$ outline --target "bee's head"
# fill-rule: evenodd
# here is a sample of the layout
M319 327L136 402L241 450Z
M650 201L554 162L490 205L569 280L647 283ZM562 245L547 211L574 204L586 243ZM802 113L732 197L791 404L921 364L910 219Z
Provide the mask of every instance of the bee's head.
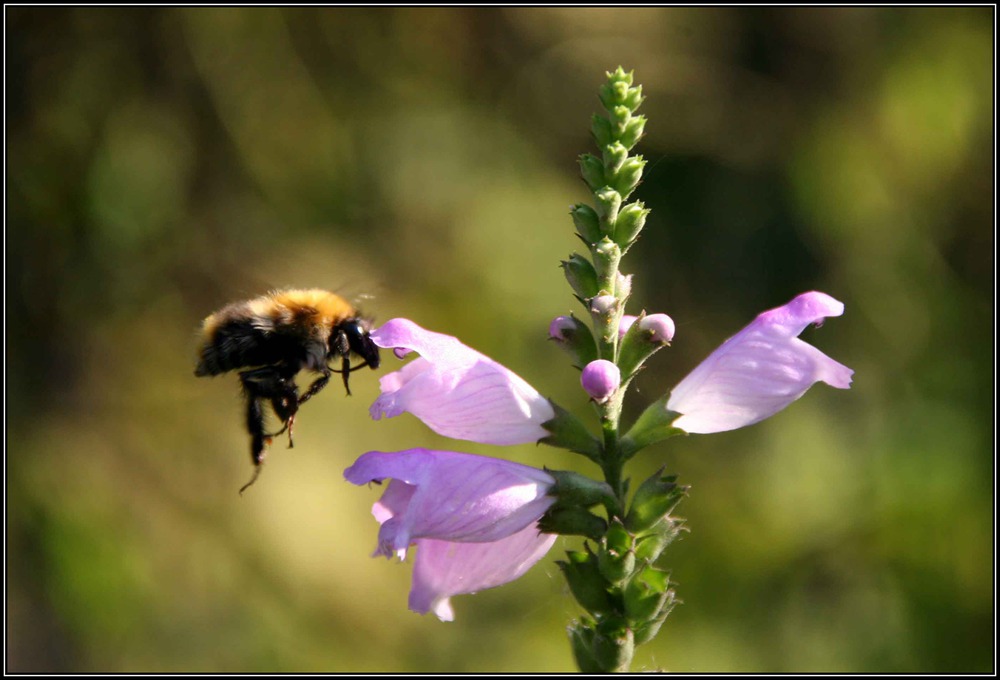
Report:
M346 321L340 327L349 346L350 351L361 357L373 369L379 368L380 362L379 347L370 339L370 322L359 318Z

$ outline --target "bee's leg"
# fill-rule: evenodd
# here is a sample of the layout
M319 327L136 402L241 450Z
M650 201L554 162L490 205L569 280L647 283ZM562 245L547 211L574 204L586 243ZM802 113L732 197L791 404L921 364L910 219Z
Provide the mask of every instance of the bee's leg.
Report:
M265 453L266 444L268 440L264 432L263 410L261 406L261 400L248 390L245 396L247 401L246 426L251 438L251 456L255 469L252 477L240 490L240 495L255 482L260 472Z
M293 448L294 444L293 435L294 422L299 403L298 396L298 389L294 382L290 381L286 381L286 389L282 394L271 398L272 406L276 415L284 424L282 428L268 436L275 437L288 430L288 447Z
M298 389L293 379L294 374L285 367L266 367L244 371L239 375L246 393L260 399L268 399L273 407L275 414L283 424L282 428L277 432L264 435L269 438L282 434L288 430L298 408Z
M315 395L324 388L329 381L331 376L331 370L327 367L324 366L320 371L321 373L321 377L314 381L307 390L298 400L298 405L301 405Z

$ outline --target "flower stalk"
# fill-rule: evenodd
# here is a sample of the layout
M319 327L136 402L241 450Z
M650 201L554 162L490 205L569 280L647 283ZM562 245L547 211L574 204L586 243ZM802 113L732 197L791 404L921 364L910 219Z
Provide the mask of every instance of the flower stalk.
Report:
M844 313L844 304L821 292L809 292L760 315L692 370L675 388L650 404L623 434L621 423L623 402L630 383L651 356L674 341L675 323L664 313L626 315L633 277L621 271L622 260L641 235L650 211L639 201L627 202L641 180L645 160L630 153L643 134L646 118L636 113L643 100L642 90L620 66L599 90L606 115L594 115L591 129L599 152L579 157L580 171L592 194L592 205L573 205L570 216L587 253L570 255L561 265L575 298L583 305L587 315L555 317L548 328L549 339L569 354L599 420L599 435L511 370L451 336L425 329L410 319L391 319L369 334L373 343L410 362L380 379L381 393L370 409L373 419L410 413L441 436L496 446L541 443L579 453L601 468L604 480L454 451L413 448L396 452L369 451L344 473L349 482L359 485L390 480L371 512L380 525L376 555L404 558L411 546L416 549L409 607L452 621L451 597L502 585L518 578L549 551L557 535L584 537L583 549L569 551L559 566L584 614L567 629L577 666L584 672L628 672L636 646L653 640L678 601L668 572L656 565L665 549L687 528L672 512L689 490L661 470L632 488L624 473L624 464L642 449L679 434L705 434L745 427L776 414L820 381L846 390L854 372L797 337L807 326Z

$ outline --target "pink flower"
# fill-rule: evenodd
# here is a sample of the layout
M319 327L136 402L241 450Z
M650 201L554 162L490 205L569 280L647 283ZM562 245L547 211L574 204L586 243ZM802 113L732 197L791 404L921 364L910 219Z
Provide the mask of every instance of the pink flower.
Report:
M518 578L525 573L547 553L557 538L555 534L539 533L536 525L532 524L522 530L503 539L487 543L461 543L424 539L416 541L417 551L408 605L411 610L422 614L432 611L443 621L454 621L454 613L450 603L450 596L472 593L505 584Z
M408 411L439 434L462 440L501 445L533 443L549 434L540 425L556 416L551 404L524 380L500 364L466 346L454 337L425 330L410 320L399 318L388 321L370 335L378 347L394 349L399 356L415 350L420 356L399 370L380 378L381 394L369 409L373 418L393 417Z
M797 337L809 324L820 324L824 318L842 315L845 306L825 293L809 292L800 295L784 306L762 313L748 326L725 342L673 389L666 407L670 411L682 414L672 425L689 433L712 433L735 429L753 424L773 415L801 397L809 387L820 381L841 389L849 388L853 371L832 359Z
M415 448L394 453L370 452L363 455L344 473L347 481L359 485L391 479L380 500L373 505L373 515L381 524L376 555L404 557L412 544L417 550L409 608L422 614L432 610L443 620L453 620L448 597L498 586L518 578L548 551L556 536L538 533L537 521L557 500L548 494L556 480L543 470L494 458L462 453Z

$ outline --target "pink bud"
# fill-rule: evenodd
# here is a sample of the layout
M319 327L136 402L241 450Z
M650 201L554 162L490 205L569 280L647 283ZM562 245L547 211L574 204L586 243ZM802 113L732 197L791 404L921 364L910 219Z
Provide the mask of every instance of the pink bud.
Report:
M600 359L591 362L584 368L581 377L581 384L590 397L598 403L605 403L618 388L621 382L620 370L615 364L607 360Z
M640 329L649 333L651 341L655 343L668 344L672 341L675 331L675 324L671 317L665 314L659 313L644 317L639 323Z

